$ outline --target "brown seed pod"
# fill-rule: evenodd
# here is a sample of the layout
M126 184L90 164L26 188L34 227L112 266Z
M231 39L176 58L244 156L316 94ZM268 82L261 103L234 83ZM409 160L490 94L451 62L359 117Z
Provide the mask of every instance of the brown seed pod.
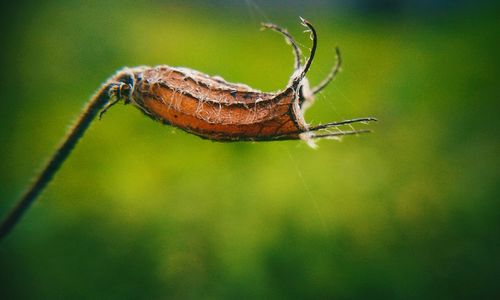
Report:
M152 119L180 128L203 138L219 141L259 141L303 139L310 142L315 138L326 138L368 132L368 130L355 130L331 132L327 129L351 123L375 121L375 118L361 118L329 123L312 127L308 126L303 117L305 109L313 103L314 95L326 87L338 72L341 64L340 54L337 48L337 63L327 77L317 86L310 89L305 76L313 60L317 44L316 31L308 21L302 19L302 24L308 28L312 35L313 44L308 58L303 67L301 63L301 52L293 38L287 31L273 24L263 24L263 28L269 28L282 34L288 43L292 45L295 56L295 70L285 90L274 93L261 92L242 84L229 83L219 77L212 77L190 69L165 66L126 68L120 71L105 83L89 101L82 113L45 166L0 225L0 239L8 234L31 204L44 189L65 160L97 114L101 117L109 108L121 100L126 104L131 103ZM327 133L317 133L325 129Z
M126 104L131 103L153 119L182 129L203 138L218 141L258 141L302 139L307 140L368 132L367 130L353 130L322 133L318 134L317 131L350 123L375 121L375 118L362 118L309 127L303 117L305 109L313 102L314 95L320 91L335 77L340 67L340 54L337 48L337 63L325 80L313 89L309 88L306 76L314 57L317 44L317 35L315 29L308 21L301 19L303 24L311 32L313 45L304 66L301 65L301 52L293 38L287 31L273 24L263 24L263 28L268 28L283 34L287 42L292 45L295 55L295 70L286 88L280 92L268 93L253 89L246 85L230 83L219 77L212 77L191 69L167 66L127 68L117 73L110 81L117 83L111 91L112 100L101 113L100 115L122 98Z

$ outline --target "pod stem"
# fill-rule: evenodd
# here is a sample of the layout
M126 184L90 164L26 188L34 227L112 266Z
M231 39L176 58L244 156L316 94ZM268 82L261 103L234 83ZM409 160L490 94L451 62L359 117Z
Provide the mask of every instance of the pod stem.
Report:
M2 221L0 225L0 240L6 236L20 220L23 215L44 189L67 158L92 121L108 102L110 98L109 92L113 84L107 83L102 86L87 103L83 111L72 128L69 131L42 170L34 179L31 185L25 191L12 209Z

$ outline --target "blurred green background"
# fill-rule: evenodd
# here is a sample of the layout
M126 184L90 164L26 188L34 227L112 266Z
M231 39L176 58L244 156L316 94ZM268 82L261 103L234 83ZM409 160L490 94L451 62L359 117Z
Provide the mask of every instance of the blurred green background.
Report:
M310 124L373 115L380 119L371 135L344 138L341 142L324 140L315 151L302 142L246 143L213 143L149 120L131 106L118 105L92 126L58 174L13 232L0 243L0 293L3 299L310 299L345 299L368 298L397 299L490 299L499 294L500 270L499 106L499 37L498 6L460 4L412 7L392 5L399 1L357 1L358 5L330 5L328 1L295 1L287 7L284 1L243 1L230 5L225 1L19 1L1 8L0 213L5 214L65 133L91 94L116 70L124 66L167 64L192 68L271 92L285 86L294 64L289 46L276 33L258 31L261 21L272 21L289 29L307 50L310 41L297 20L300 14L314 23L320 37L317 58L308 76L312 84L321 80L333 64L333 46L340 45L344 60L343 70L305 115Z

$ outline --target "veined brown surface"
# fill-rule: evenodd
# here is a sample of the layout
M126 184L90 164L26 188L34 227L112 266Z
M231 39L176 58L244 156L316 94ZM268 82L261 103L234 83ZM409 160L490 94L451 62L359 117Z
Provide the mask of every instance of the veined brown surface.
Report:
M287 87L284 91L276 93L265 93L251 88L245 85L228 83L217 77L210 77L195 71L164 66L160 66L144 71L136 87L133 102L143 110L147 115L164 123L178 127L204 138L221 141L242 140L261 140L298 139L299 133L307 131L307 126L304 121L299 107L295 105L297 94L292 87Z

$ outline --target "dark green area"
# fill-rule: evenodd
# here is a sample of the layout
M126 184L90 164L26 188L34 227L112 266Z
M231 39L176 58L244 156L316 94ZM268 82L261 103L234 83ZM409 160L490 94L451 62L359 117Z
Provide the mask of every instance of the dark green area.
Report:
M344 59L343 71L305 116L313 124L356 117L376 116L380 119L371 135L344 138L341 142L324 140L316 151L301 142L249 143L213 143L148 120L131 106L118 105L92 126L51 184L8 238L0 243L0 293L4 299L240 299L458 299L491 299L499 293L500 266L499 105L499 24L493 10L461 11L425 16L333 14L309 10L305 16L316 26L320 38L317 58L308 77L312 83L319 82L333 64L333 46L340 45ZM189 67L263 90L278 90L286 84L294 62L289 48L276 33L258 31L260 21L269 21L252 7L239 11L149 1L139 5L131 1L104 1L96 2L57 1L29 3L21 1L17 6L2 8L0 108L0 211L4 214L57 144L85 102L100 83L122 66L169 64ZM271 15L266 16L289 29L306 48L310 43L295 15Z

